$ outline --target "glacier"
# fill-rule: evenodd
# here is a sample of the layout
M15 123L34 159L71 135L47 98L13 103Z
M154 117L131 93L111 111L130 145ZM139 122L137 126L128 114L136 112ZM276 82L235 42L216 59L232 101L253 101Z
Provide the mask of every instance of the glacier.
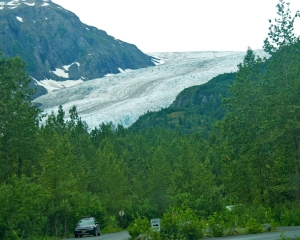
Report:
M237 71L237 65L242 62L246 52L235 52L229 51L223 52L208 51L204 52L172 52L146 53L156 59L156 66L129 71L122 71L121 73L83 82L73 86L56 90L33 100L34 103L39 103L43 112L49 114L52 112L57 113L58 107L61 104L66 114L64 118L69 119L69 109L75 105L79 116L82 120L86 122L91 130L103 123L107 123L111 122L115 125L120 124L126 128L133 124L142 115L149 111L158 111L171 105L179 93L186 88L197 85L203 84L219 74ZM255 54L261 57L267 57L262 50L256 50Z

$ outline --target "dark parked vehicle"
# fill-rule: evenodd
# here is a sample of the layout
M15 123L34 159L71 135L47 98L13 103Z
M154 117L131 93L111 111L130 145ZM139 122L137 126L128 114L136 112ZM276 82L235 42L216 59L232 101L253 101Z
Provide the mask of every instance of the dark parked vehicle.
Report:
M83 217L79 220L78 224L75 225L75 229L74 232L75 238L81 237L85 235L89 235L100 236L101 234L100 230L100 226L99 224L94 217Z

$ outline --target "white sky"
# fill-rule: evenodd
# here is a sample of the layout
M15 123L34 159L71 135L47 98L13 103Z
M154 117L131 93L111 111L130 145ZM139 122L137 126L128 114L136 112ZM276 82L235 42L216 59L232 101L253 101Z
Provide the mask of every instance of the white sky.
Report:
M269 24L268 19L275 19L277 10L276 5L279 0L52 0L52 1L73 12L78 16L83 23L94 26L123 41L134 44L143 52L206 51L246 51L249 45L253 50L262 48L264 39L267 37ZM300 10L300 0L290 0L290 8L293 15L296 10ZM298 19L295 24L295 31L300 34L300 20Z

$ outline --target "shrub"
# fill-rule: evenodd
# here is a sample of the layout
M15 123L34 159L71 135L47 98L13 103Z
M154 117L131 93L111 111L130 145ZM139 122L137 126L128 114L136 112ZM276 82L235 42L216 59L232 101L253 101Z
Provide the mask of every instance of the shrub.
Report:
M203 232L204 226L203 222L198 219L192 210L188 208L184 209L176 208L170 208L164 215L162 219L161 229L161 236L165 239L167 238L172 240L172 236L175 239L188 239L190 240L195 239L199 239L204 236Z
M6 231L4 235L4 239L7 240L18 240L20 239L15 231Z
M256 219L252 218L250 218L250 219L246 224L246 233L250 234L255 233L260 233L264 232L264 229L262 225L258 223Z
M210 236L216 237L220 237L224 235L224 225L225 225L223 220L221 220L221 217L215 213L213 215L209 217L207 222L208 224L208 232Z
M127 231L128 231L130 236L134 238L139 236L141 234L148 234L150 229L150 222L148 218L144 217L142 217L138 215L137 217L134 217L134 219L132 223L128 226Z
M296 226L300 225L300 221L299 217L300 213L299 204L286 204L286 205L281 207L280 218L280 224L283 226Z
M122 229L118 224L118 222L115 216L111 216L106 219L105 220L104 228L101 229L101 232L104 233L109 233L118 232L122 230Z

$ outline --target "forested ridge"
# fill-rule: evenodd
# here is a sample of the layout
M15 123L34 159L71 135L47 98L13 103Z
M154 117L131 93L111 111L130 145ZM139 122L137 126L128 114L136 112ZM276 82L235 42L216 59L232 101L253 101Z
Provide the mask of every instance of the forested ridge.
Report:
M163 124L149 121L150 128L138 123L128 129L110 124L101 124L91 131L77 113L76 106L66 110L60 106L57 114L52 113L42 122L43 113L31 103L32 90L28 86L31 80L25 72L25 64L19 57L9 58L1 54L0 61L0 239L54 239L73 236L74 225L81 216L92 215L100 222L102 233L121 230L122 225L134 237L142 233L151 235L153 239L199 239L205 236L216 236L264 231L263 224L269 223L270 227L300 225L300 123L300 39L293 34L293 23L298 14L291 16L288 4L280 0L277 6L278 19L270 23L269 35L264 44L264 49L270 56L269 60L260 58L249 48L243 62L239 64L237 73L225 74L218 78L233 79L227 93L227 83L210 95L220 94L218 101L222 102L221 109L216 102L209 116L202 112L209 107L195 107L203 97L197 86L191 89L196 98L182 97L183 101L171 107L178 109L190 106L190 112L180 116L182 123L188 115L190 128L180 127L179 118L166 117ZM161 233L151 232L148 221L152 218L161 218ZM121 209L125 212L122 224L118 214ZM65 111L70 112L70 120L64 120Z
M140 117L130 128L130 130L138 131L150 128L160 127L168 129L178 130L183 133L193 133L198 132L203 134L203 136L207 138L209 134L212 130L216 122L224 117L226 111L224 106L222 106L222 98L229 96L228 87L233 84L236 79L236 73L226 73L218 75L203 85L194 86L184 89L176 98L170 107L161 110L156 112L148 112Z

